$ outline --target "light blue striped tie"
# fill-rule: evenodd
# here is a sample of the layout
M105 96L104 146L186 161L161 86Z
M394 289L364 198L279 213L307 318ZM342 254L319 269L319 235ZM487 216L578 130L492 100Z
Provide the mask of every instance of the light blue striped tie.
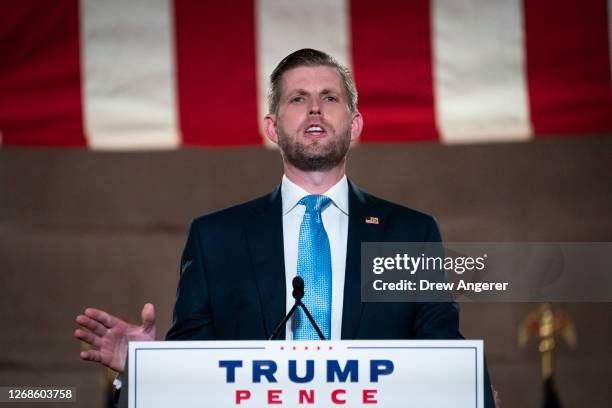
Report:
M332 280L331 251L328 236L322 222L321 213L333 200L323 195L308 195L300 200L298 204L307 206L301 225L298 246L297 275L303 278L305 285L303 302L311 313L326 339L330 339L331 325L331 304ZM319 339L318 334L301 308L297 312L294 319L294 340L310 340Z

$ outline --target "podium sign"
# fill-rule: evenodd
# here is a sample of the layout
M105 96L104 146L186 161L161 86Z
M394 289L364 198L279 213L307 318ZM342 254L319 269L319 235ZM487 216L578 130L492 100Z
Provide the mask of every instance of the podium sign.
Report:
M426 340L360 341L203 341L131 342L129 346L129 408L151 408L177 406L184 408L199 407L289 407L378 406L387 408L412 406L423 407L483 408L483 348L481 340Z

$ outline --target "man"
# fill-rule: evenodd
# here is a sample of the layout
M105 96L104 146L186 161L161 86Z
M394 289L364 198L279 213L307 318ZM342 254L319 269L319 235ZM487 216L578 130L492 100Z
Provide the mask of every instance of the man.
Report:
M268 195L246 203L195 219L191 226L183 255L172 326L166 336L167 340L184 339L196 340L267 339L291 305L291 279L298 274L305 280L305 301L327 339L462 339L458 326L458 309L455 303L362 303L360 293L360 243L373 241L410 242L441 241L438 227L432 217L372 196L359 190L345 176L346 157L351 143L360 137L364 121L357 108L357 93L350 73L327 54L311 49L302 49L291 54L281 61L272 74L268 113L264 120L265 135L280 148L285 173L281 185ZM99 362L119 372L124 370L128 341L133 340L151 340L155 339L154 308L148 303L142 310L143 325L137 326L128 324L100 310L88 309L76 319L82 327L74 332L76 337L92 345L92 350L81 352L81 359ZM317 338L303 315L298 313L281 337L292 339ZM485 392L486 406L493 406L490 392Z

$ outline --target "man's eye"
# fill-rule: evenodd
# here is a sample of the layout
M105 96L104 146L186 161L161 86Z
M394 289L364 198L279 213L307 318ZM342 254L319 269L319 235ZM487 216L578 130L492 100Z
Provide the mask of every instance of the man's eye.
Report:
M324 100L330 102L335 102L339 99L337 97L329 95L328 95L324 97Z
M297 96L290 99L292 100L289 100L293 103L298 103L303 101L304 99L305 98L301 96Z

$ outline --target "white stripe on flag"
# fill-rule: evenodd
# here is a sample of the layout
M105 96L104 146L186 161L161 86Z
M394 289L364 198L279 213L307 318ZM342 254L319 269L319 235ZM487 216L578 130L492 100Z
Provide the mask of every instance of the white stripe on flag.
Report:
M523 9L521 0L433 0L433 37L434 81L437 125L443 141L449 143L520 140L528 139L532 133L529 116L528 95L525 73Z
M172 148L179 144L175 92L174 39L173 4L171 0L143 0L133 1L111 0L80 0L82 79L85 126L88 144L95 149Z
M342 64L347 66L351 66L350 49L350 43L348 15L349 10L345 0L316 0L301 2L290 2L283 0L256 0L257 55L258 71L257 77L258 83L258 111L261 118L268 113L267 96L270 75L277 64L286 56L292 52L302 48L314 48L330 54Z

